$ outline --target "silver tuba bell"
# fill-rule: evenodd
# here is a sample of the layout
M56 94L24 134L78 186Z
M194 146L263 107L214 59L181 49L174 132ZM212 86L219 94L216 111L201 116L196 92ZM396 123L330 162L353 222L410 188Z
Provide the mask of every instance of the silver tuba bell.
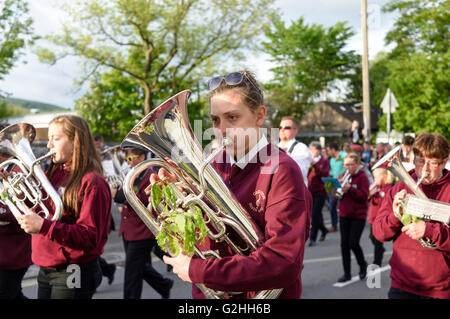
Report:
M46 159L54 154L50 152L37 159L32 151L31 144L34 140L36 133L35 129L32 125L25 123L20 123L7 127L0 132L0 144L3 150L13 157L0 164L0 171L4 175L0 184L0 191L2 199L9 208L16 218L24 214L30 214L33 212L48 218L52 209L53 212L52 220L59 220L63 210L63 206L61 198L49 181L46 176L40 165L41 161ZM50 198L54 207L50 209L43 203ZM13 167L13 171L6 174L8 167Z
M225 241L235 254L246 255L257 249L259 242L263 239L263 234L253 222L246 211L241 207L216 171L209 163L231 140L224 138L225 143L204 161L202 148L195 136L189 122L186 107L191 91L185 90L172 97L144 117L129 133L122 142L122 148L133 147L143 148L154 153L160 159L151 159L139 164L128 173L124 182L123 189L128 202L156 237L161 226L157 218L153 214L150 208L146 208L137 197L133 190L134 181L139 174L148 168L154 166L164 167L169 171L177 175L177 179L185 190L189 190L190 194L186 196L179 191L177 195L183 206L196 205L200 206L206 219L208 236L214 241ZM202 284L196 284L207 298L214 299L224 298L237 292L223 292L213 290ZM271 289L257 292L254 298L273 299L280 295L283 289ZM204 259L209 258L222 258L216 251L201 251L195 246L195 254ZM229 235L231 228L240 238L239 243L234 242ZM176 165L176 169L169 163L168 159Z
M401 144L393 149L379 160L372 168L373 170L383 165L402 181L415 195L408 194L400 205L405 213L427 220L436 220L448 225L450 210L450 206L449 204L429 199L419 187L420 183L426 175L421 176L416 183L401 162L399 153L401 149ZM423 247L431 249L436 249L436 245L428 238L420 238L418 241ZM393 213L401 220L400 212L397 211Z

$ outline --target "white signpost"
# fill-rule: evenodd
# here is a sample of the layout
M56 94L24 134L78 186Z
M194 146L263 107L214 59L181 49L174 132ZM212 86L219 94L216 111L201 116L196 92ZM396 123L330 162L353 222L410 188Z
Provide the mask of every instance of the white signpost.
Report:
M384 114L387 114L387 126L388 144L389 142L390 135L391 129L391 114L395 112L396 109L399 105L394 95L391 91L389 87L386 93L380 106L382 109Z

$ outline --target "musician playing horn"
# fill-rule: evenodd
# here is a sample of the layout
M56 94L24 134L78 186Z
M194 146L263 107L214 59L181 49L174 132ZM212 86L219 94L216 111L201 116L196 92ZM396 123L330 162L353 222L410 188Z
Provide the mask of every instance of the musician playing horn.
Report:
M338 282L343 282L351 280L351 250L355 255L359 268L359 276L362 281L366 277L367 265L363 251L360 245L360 239L365 226L367 215L369 191L369 181L365 173L360 166L360 156L354 153L351 153L344 158L344 166L350 176L345 183L343 181L342 190L343 195L338 205L341 241L341 251L344 273L344 275L338 279Z
M62 217L59 221L53 221L35 214L23 215L18 219L21 226L26 232L33 234L32 239L32 261L41 268L38 275L38 299L90 299L101 282L102 276L98 258L102 253L110 231L111 209L111 193L108 185L102 176L102 168L99 156L94 145L94 141L87 123L81 117L70 115L57 116L50 122L48 132L49 141L47 147L55 153L47 173L50 182L62 195L64 210Z
M279 298L299 298L302 290L301 277L305 243L309 236L312 202L311 196L304 183L300 168L292 158L267 141L260 129L264 122L266 114L262 89L250 72L245 70L214 78L209 81L210 99L210 116L217 138L227 137L233 139L234 143L216 157L213 166L257 225L264 233L264 240L258 248L248 256L230 254L228 246L223 242L216 242L207 238L205 246L199 246L200 250L219 250L222 258L202 259L195 255L191 257L181 254L175 257L164 257L165 262L173 266L173 270L184 282L201 283L214 290L245 293L233 296L239 298L250 298L258 290L284 288ZM160 170L158 175L152 175L151 180L155 182L162 177L168 177L166 171ZM199 289L193 284L193 298L205 298Z
M0 299L26 299L22 292L21 282L29 267L32 263L31 258L31 236L23 231L7 205L0 201ZM11 155L0 150L0 164L9 159ZM9 165L5 171L10 171L14 169L13 165ZM0 130L8 126L0 124Z
M388 294L389 299L450 298L450 230L448 226L442 223L434 221L421 221L404 226L394 212L405 197L407 193L414 194L401 180L389 191L382 204L373 225L373 234L379 240L385 242L393 239L393 253L389 263L391 267L391 287ZM422 133L415 140L413 146L415 169L411 170L409 173L415 181L423 177L422 181L419 187L429 199L450 203L450 173L445 168L445 164L449 157L449 144L445 137L437 133ZM429 249L421 245L417 239L428 238L433 242L437 249Z

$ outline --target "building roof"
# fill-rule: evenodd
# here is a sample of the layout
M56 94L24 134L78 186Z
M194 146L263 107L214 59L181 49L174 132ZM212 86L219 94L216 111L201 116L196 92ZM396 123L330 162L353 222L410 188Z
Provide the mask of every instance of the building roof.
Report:
M363 120L363 112L362 103L342 103L326 101L320 101L315 105L322 103L326 105L331 108L350 121L357 120L362 126ZM378 107L370 106L371 119L370 121L372 130L379 128L377 123L382 114L382 112Z

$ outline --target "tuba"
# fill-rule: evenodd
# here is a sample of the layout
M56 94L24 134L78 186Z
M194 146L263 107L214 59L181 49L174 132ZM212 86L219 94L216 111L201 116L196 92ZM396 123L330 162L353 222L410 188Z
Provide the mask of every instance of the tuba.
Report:
M122 185L125 178L125 175L121 165L124 161L123 157L120 156L121 150L120 145L115 145L117 146L110 147L102 151L100 155L102 160L103 171L104 173L105 179L111 188L120 188Z
M442 222L448 226L450 207L447 203L445 203L429 199L419 187L420 183L426 175L424 174L415 182L402 163L399 156L399 152L401 149L401 144L393 149L379 160L372 168L373 170L381 166L385 167L401 180L415 195L408 194L398 208L402 207L404 212L426 220L434 220ZM418 240L423 247L431 249L436 249L436 245L428 238L420 238ZM401 217L399 210L394 212L394 213L399 220Z
M150 208L145 207L137 197L133 190L134 181L139 174L151 166L158 166L166 169L177 176L177 186L189 192L187 196L173 187L177 193L177 201L182 203L183 207L194 205L201 207L207 224L207 234L213 241L225 241L234 254L246 255L257 249L259 243L263 238L263 234L253 222L251 218L235 199L215 169L209 164L222 149L232 143L229 139L225 138L222 145L204 160L202 148L195 136L189 122L186 107L191 91L185 90L172 97L144 117L129 133L122 142L122 148L131 147L143 148L154 153L160 159L150 159L139 164L128 173L124 182L123 189L128 202L150 230L156 236L160 229L161 225L156 217L161 211L153 213ZM202 284L196 284L206 297L210 299L221 299L240 292L224 292L211 289ZM258 291L254 297L268 299L276 298L281 294L282 289ZM222 258L216 251L201 251L195 246L195 254L203 259L210 258ZM229 235L231 228L240 237L238 242L234 242Z
M54 155L50 152L37 159L32 151L31 144L34 140L36 133L35 129L32 125L25 123L20 123L6 127L0 133L0 144L3 150L13 157L0 164L0 172L4 175L0 184L0 191L3 202L7 205L16 218L24 214L37 213L45 218L49 218L50 210L54 211L51 220L59 220L62 214L63 206L61 198L49 181L41 167L40 162ZM43 203L49 199L52 199L54 209L48 207ZM8 171L8 167L13 167L14 169L11 174L4 174Z

